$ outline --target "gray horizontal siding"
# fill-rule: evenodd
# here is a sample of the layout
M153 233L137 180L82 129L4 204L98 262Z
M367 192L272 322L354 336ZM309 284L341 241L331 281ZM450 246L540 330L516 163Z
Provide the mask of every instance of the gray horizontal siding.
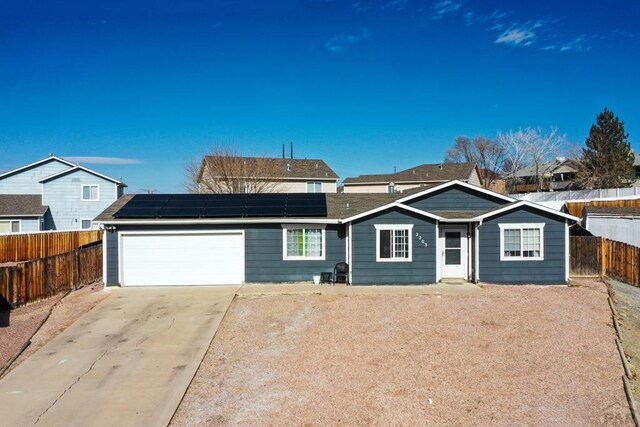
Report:
M353 248L352 255L352 282L357 285L382 284L413 284L432 283L436 281L435 251L435 221L400 209L393 208L355 222L351 227ZM376 233L375 224L413 224L412 237L412 262L376 262ZM427 248L416 236L417 232L427 244Z
M19 220L20 222L20 233L29 233L36 232L40 231L40 217L22 217L18 216L16 217L4 217L0 218L0 222Z
M105 231L105 239L106 239L104 251L106 258L106 273L105 284L108 286L119 285L118 270L118 259L119 255L118 246L118 234L114 232Z
M61 230L76 230L81 229L82 219L93 219L113 203L116 199L116 184L110 181L81 170L77 170L68 174L44 183L43 192L43 205L48 205L51 213L50 222L47 226L52 229ZM99 185L99 201L82 201L82 185Z
M54 159L8 176L0 180L0 194L42 194L42 184L37 181L46 177L70 168L69 166Z
M508 203L499 198L471 190L465 187L459 186L452 186L445 189L431 193L419 198L411 200L405 203L415 208L429 212L441 210L439 211L461 210L465 211L486 210Z
M237 224L233 225L164 226L119 226L117 231L178 231L201 230L245 230L245 282L274 282L311 281L313 275L318 275L323 271L332 271L336 263L346 261L345 248L346 243L345 239L344 226L334 225L327 225L325 229L326 240L325 245L326 254L325 260L311 261L283 261L283 233L281 224ZM117 233L107 233L107 279L109 284L118 284L118 258Z
M479 274L480 280L484 282L503 283L561 284L566 282L565 277L565 222L562 218L528 208L520 208L485 221L480 227L480 239ZM545 223L544 231L544 261L500 261L500 230L498 225L502 223Z

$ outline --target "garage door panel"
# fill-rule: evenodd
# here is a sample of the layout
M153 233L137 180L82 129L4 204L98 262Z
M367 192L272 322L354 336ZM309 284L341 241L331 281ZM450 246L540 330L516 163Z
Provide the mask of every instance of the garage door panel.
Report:
M235 232L228 233L200 234L173 233L169 234L134 234L122 236L122 286L197 285L218 285L241 284L243 280L244 260L244 249L243 234Z

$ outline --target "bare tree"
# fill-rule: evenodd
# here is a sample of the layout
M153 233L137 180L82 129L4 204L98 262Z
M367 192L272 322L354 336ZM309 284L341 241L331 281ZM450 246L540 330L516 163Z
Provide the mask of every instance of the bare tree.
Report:
M510 131L506 133L498 132L498 144L503 148L505 159L503 172L508 179L514 184L516 180L515 173L523 168L531 166L533 169L533 182L536 186L538 190L542 189L546 170L542 167L547 162L551 161L567 148L567 140L565 134L560 134L557 127L551 127L547 133L540 128L527 128L514 131Z
M185 165L186 179L184 185L187 192L194 193L266 193L275 192L282 179L282 160L265 157L243 157L238 150L232 147L216 146L199 161L192 161Z
M472 139L464 136L459 136L452 147L448 149L446 153L445 162L452 163L476 163L479 170L482 183L485 188L490 188L493 181L500 177L504 161L504 150L495 140L482 137L476 137Z

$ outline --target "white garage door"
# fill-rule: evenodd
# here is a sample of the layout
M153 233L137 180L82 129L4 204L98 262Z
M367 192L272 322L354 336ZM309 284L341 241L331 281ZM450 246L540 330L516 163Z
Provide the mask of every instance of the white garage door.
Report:
M121 244L121 282L123 286L222 285L242 284L244 276L244 238L241 232L233 232L199 233L141 234L123 234Z

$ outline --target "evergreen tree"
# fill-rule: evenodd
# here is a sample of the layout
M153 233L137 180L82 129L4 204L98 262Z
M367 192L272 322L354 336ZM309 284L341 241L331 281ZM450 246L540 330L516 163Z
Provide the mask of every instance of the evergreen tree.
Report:
M624 121L621 120L605 107L604 111L597 116L596 123L592 125L585 143L587 147L582 150L582 155L578 177L585 188L613 188L630 186L635 181L634 156L628 138L624 130Z

